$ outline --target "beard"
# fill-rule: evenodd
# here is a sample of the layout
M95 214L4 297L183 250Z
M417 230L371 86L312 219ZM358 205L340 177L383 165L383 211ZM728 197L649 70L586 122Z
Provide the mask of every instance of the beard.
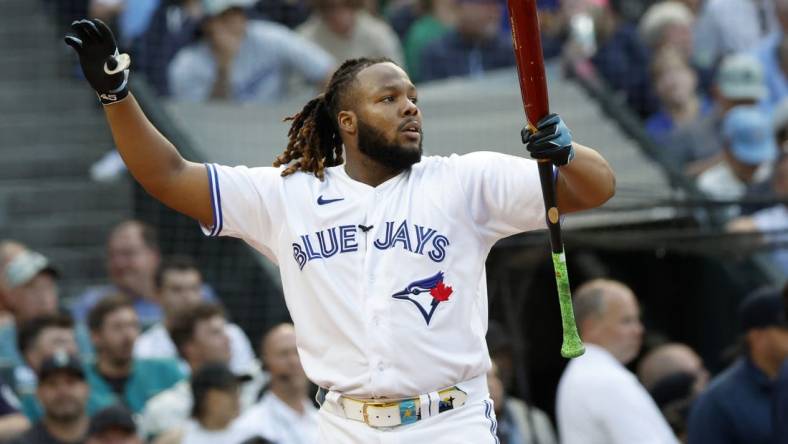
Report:
M45 406L45 414L51 421L63 424L69 424L81 418L85 413L85 403L78 398L70 396L66 397L64 396L56 399L52 406Z
M418 148L414 149L405 147L394 142L389 142L383 133L376 128L359 121L358 124L358 146L360 151L375 161L388 168L395 171L402 171L410 167L421 160L423 135L421 131Z

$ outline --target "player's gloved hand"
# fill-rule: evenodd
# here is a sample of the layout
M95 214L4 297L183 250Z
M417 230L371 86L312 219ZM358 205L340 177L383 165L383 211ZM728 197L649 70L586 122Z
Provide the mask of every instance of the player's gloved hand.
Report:
M113 34L107 25L98 19L74 21L71 25L74 35L65 35L65 43L72 47L79 54L81 68L87 80L97 93L102 103L106 105L120 101L128 95L128 82L130 58L127 54L119 54L117 44Z
M537 124L537 130L533 134L528 128L524 128L521 132L522 140L530 154L532 158L539 160L543 159L547 159L557 166L562 166L568 164L574 156L574 152L571 133L559 115L551 113L540 120Z

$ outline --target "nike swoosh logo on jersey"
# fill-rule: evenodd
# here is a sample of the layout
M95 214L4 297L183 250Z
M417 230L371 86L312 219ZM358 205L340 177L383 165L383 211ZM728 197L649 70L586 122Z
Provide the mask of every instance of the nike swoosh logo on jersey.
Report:
M317 200L317 204L320 205L324 205L329 204L335 202L344 200L344 198L330 199L324 199L322 195L320 195Z

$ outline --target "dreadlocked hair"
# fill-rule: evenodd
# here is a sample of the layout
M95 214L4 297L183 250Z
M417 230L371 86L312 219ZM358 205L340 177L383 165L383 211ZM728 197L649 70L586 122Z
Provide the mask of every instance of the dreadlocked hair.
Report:
M313 174L321 180L324 178L324 168L343 164L343 144L339 133L336 119L346 93L359 72L365 68L379 63L392 62L389 58L359 58L345 61L333 74L324 92L307 103L300 112L283 120L292 122L288 135L288 144L283 153L278 156L273 163L274 167L287 165L280 175L285 176L301 171Z

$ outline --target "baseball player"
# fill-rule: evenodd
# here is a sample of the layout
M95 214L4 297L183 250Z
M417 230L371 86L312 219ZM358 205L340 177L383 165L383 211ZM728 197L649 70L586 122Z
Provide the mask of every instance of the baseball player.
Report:
M415 88L402 68L385 59L354 59L341 64L322 93L291 118L288 146L271 167L233 167L189 162L151 125L128 90L129 56L119 54L111 31L97 19L73 22L73 33L65 41L77 51L84 74L102 101L118 150L134 177L155 199L199 221L206 235L240 237L279 266L287 305L296 328L299 354L307 376L319 387L321 441L328 443L496 443L496 425L485 376L491 365L485 343L487 311L485 258L497 239L546 226L535 161L486 151L447 157L422 157L422 121ZM571 134L557 114L541 120L535 133L525 135L526 146L532 157L557 164L557 193L560 210L565 213L599 206L614 194L614 176L608 164L596 151L571 141Z

